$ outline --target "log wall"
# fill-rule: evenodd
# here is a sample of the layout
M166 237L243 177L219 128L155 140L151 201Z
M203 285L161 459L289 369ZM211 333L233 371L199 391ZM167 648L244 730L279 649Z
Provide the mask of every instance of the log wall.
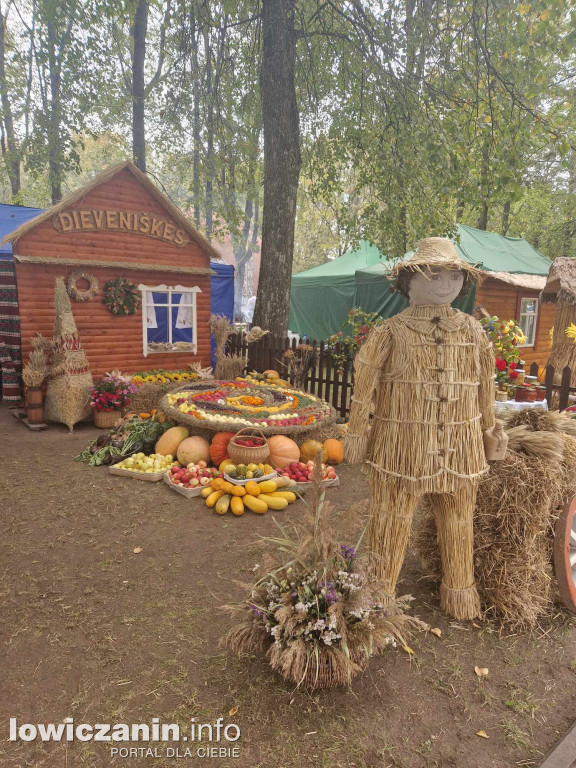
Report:
M476 292L475 304L484 307L490 314L498 317L503 320L519 319L520 298L539 298L539 291L520 288L488 277ZM549 349L549 333L554 323L555 305L539 303L535 345L530 347L522 347L522 357L525 361L527 369L534 361L544 365L548 359Z
M97 376L116 368L127 373L141 370L186 368L188 363L199 361L204 365L210 365L210 277L169 271L123 270L113 267L87 267L87 271L95 275L99 282L98 294L89 302L71 302L72 309L93 375ZM189 242L183 247L134 233L105 230L60 233L54 227L50 218L23 235L13 246L14 255L55 257L155 265L210 268L210 257L195 242ZM143 353L142 308L130 317L113 316L101 301L105 281L118 276L125 277L135 284L198 287L203 291L197 295L198 353L195 357L189 352L149 353L145 359ZM30 339L37 331L51 338L54 324L54 289L56 276L65 276L80 266L27 263L19 263L15 258L15 264L21 320L21 334L24 360L30 350ZM139 184L128 170L122 170L108 182L91 191L81 200L73 204L70 209L117 209L127 211L147 211L169 219L167 212L149 192Z

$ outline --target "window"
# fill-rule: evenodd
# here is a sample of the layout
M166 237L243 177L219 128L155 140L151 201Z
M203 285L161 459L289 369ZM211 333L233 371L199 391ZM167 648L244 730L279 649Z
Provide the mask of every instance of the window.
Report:
M145 358L150 353L181 351L197 353L197 344L196 295L202 290L198 287L168 286L164 285L152 286L139 285L139 289L142 293L143 347L143 354Z
M519 325L526 338L526 343L520 346L527 347L531 347L535 345L538 310L538 298L521 298L520 302Z

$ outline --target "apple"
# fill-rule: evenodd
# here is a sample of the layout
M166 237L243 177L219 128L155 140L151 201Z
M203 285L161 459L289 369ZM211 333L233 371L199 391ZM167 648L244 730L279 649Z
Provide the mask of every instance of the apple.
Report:
M194 477L190 479L190 486L193 487L194 487L198 486L201 482L198 478Z
M210 478L208 477L201 477L199 481L199 484L202 486L206 486L210 484Z
M207 462L203 460L201 460L197 462L197 467L202 468L206 468L207 466Z

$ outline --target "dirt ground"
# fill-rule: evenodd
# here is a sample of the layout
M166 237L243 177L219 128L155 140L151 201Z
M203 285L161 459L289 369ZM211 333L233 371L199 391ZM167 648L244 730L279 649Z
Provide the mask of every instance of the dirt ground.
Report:
M2 407L0 413L2 535L1 548L2 641L4 648L0 686L0 765L7 767L149 766L202 765L250 768L433 768L478 768L539 765L543 755L572 725L576 712L576 621L560 613L555 622L532 635L502 635L490 622L451 623L440 613L436 591L412 556L405 565L401 590L416 596L413 612L443 632L441 637L421 633L412 639L413 657L399 649L372 660L366 673L355 680L354 688L309 694L281 681L259 657L237 658L217 646L232 621L219 607L245 597L236 581L250 581L264 550L260 538L276 534L273 514L217 517L197 500L184 499L163 485L110 476L105 468L90 468L72 460L99 431L82 425L71 435L60 425L41 433L30 433ZM155 743L159 757L111 758L111 747L142 747L142 743L8 741L9 717L23 723L58 723L70 716L76 724L177 722L187 731L192 716L200 723L234 722L240 727L239 759L196 757L197 744ZM367 497L367 487L352 467L340 467L342 486L327 493L340 510ZM296 522L304 504L299 501L276 516ZM166 747L190 748L195 757L167 758ZM474 666L489 668L488 676L479 679ZM356 536L366 520L358 518Z

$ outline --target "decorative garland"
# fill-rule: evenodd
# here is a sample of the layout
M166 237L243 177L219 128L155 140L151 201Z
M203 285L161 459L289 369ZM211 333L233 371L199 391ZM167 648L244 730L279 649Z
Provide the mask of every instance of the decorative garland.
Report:
M99 284L97 279L92 273L78 269L71 272L68 276L66 284L68 294L75 301L80 302L89 301L93 299L98 291ZM88 289L79 289L76 285L79 279L85 279L89 284Z
M105 285L103 295L103 302L112 314L118 316L133 315L137 309L141 306L141 295L136 285L132 283L127 279L122 277L117 277L108 281Z

